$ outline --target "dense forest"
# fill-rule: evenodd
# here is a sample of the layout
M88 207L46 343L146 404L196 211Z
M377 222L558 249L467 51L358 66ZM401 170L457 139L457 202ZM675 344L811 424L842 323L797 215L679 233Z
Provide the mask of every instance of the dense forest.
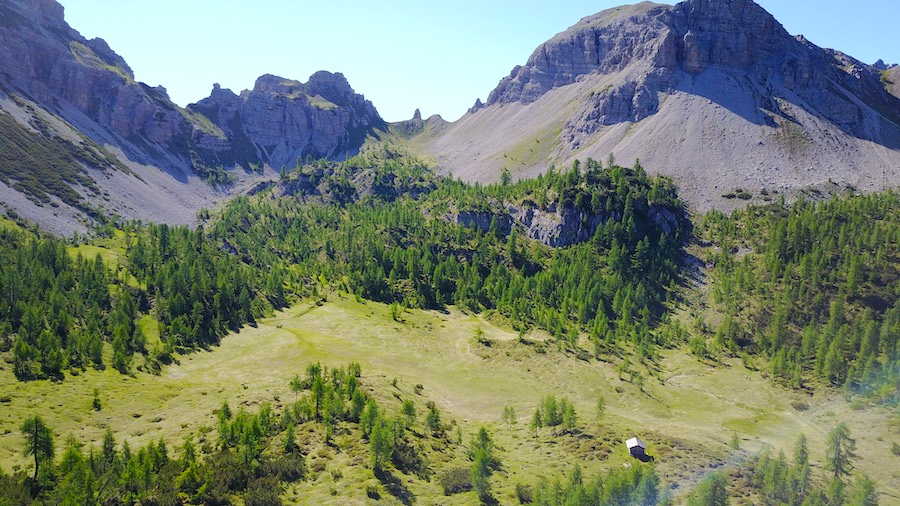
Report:
M0 307L0 350L12 349L14 372L19 379L62 378L63 369L112 366L123 373L131 372L135 355L145 355L144 364L148 370L156 370L170 359L176 349L184 350L214 344L228 331L236 330L282 302L280 290L273 290L271 296L257 286L251 270L209 241L202 230L152 225L145 227L126 226L125 241L129 245L128 268L116 273L98 255L90 260L70 253L66 241L10 228L0 229L0 291L4 300ZM136 322L143 314L151 314L158 322L163 339L149 349L145 329ZM104 346L112 351L105 354Z
M423 163L385 147L341 162L311 161L213 213L203 213L203 226L192 228L136 223L107 224L90 239L64 240L5 223L0 228L0 348L18 379L65 381L67 371L111 367L122 373L157 372L181 354L218 345L222 337L301 299L319 301L335 293L390 304L392 317L401 322L405 308L444 309L451 305L472 313L486 313L524 335L535 327L547 333L562 352L621 363L619 376L633 357L651 369L664 349L684 346L703 360L717 354L744 358L747 368L761 365L774 381L792 389L835 388L889 405L898 402L900 312L900 195L894 192L748 207L727 215L714 210L691 221L671 179L647 175L637 160L632 168L591 160L527 180L481 186L435 175ZM62 504L223 504L238 496L247 504L276 504L283 488L311 473L296 439L301 428L322 437L327 445L365 445L378 484L366 492L409 499L391 472L438 480L447 496L472 490L484 503L492 503L491 476L502 467L500 452L484 428L466 444L432 401L420 406L400 397L388 409L363 388L358 364L332 370L315 364L290 384L296 399L277 412L268 404L251 413L224 405L218 411L218 438L207 430L171 449L164 440L137 449L118 444L109 430L101 448L85 451L81 441L67 440L58 458L51 432L38 415L24 421L25 453L34 459L34 476L0 474L0 504L28 504L31 498ZM851 436L838 426L829 484L812 478L803 439L789 464L785 456L766 453L738 466L741 476L717 473L702 482L688 504L724 504L728 490L745 489L773 504L871 504L875 484L863 475L845 483L853 456ZM669 501L651 464L588 478L576 467L567 479L517 486L519 501L540 504L654 504ZM583 434L571 402L549 395L540 401L531 421L535 434L544 426L559 434ZM103 240L122 250L117 262L81 255L82 247ZM708 297L713 309L689 322L676 310L690 299ZM429 461L427 447L466 456L466 466L441 466ZM690 271L694 253L707 263L701 272ZM503 412L508 427L515 413Z
M274 198L270 195L235 199L210 226L210 235L258 268L285 273L291 291L324 280L362 298L413 307L441 308L450 303L473 311L497 310L518 330L536 326L547 330L561 342L576 346L580 333L587 332L598 350L617 347L618 342L630 342L643 356L652 357L657 340L651 331L678 283L683 245L691 233L671 180L647 176L638 163L634 169L603 165L592 160L562 173L552 171L534 180L483 187L435 177L416 160L364 155L342 164L320 164L286 176L276 190L291 189L294 194ZM558 220L571 221L584 233L565 247L552 247L526 236L512 214L545 213Z
M726 351L766 355L772 376L794 388L802 388L812 381L841 386L853 392L895 402L900 388L900 371L897 366L900 322L900 195L892 191L879 194L837 197L823 202L798 201L789 207L781 203L761 208L752 207L734 212L730 217L713 211L704 217L699 236L713 245L709 260L716 265L712 271L712 296L726 317L714 334L715 346Z
M18 378L60 377L63 369L110 365L124 373L132 369L134 353L143 354L148 370L158 369L175 351L213 345L224 335L299 297L316 296L333 289L402 307L439 308L452 304L475 312L494 311L523 332L534 326L546 330L565 348L580 349L586 336L593 354L618 353L627 345L641 360L654 359L659 348L690 340L689 326L670 321L669 304L682 290L685 248L693 233L671 180L647 176L638 162L633 170L592 160L527 181L480 186L434 176L422 163L385 150L339 163L318 161L282 175L282 181L254 196L238 198L199 229L130 223L123 227L127 259L116 274L98 258L72 257L63 240L7 229L0 231L0 349L12 348ZM774 378L795 389L823 382L887 401L898 392L897 345L900 334L899 207L896 192L875 195L838 197L827 201L750 207L727 216L713 210L701 219L696 235L711 266L710 293L723 321L714 330L701 325L692 347L709 332L711 348L729 354L764 357ZM148 314L159 328L160 341L149 347L137 319ZM538 213L549 218L543 229L523 220ZM112 348L104 365L104 341ZM557 244L567 232L569 242Z
M99 259L72 258L63 240L6 229L0 238L0 286L7 299L0 311L2 341L12 348L18 378L59 377L63 369L110 365L124 373L132 370L133 354L144 354L149 370L158 369L176 351L217 344L219 338L298 296L313 296L335 287L364 298L410 307L439 308L452 304L474 311L496 310L522 331L534 325L547 330L563 345L575 347L582 333L588 333L598 354L630 342L643 358L653 357L659 340L652 330L677 286L684 241L689 237L688 224L671 180L647 176L638 164L633 170L589 160L583 173L578 164L566 173L551 172L535 180L480 187L434 176L418 161L389 156L357 157L342 164L317 162L285 177L278 187L258 196L237 198L206 229L133 224L123 226L126 260L115 274ZM511 207L576 222L581 240L556 249L524 235L508 214ZM134 322L145 314L158 323L160 342L149 350L143 329ZM298 193L274 198L274 192L293 187ZM104 365L103 342L111 344L112 355ZM484 223L459 217L485 216Z

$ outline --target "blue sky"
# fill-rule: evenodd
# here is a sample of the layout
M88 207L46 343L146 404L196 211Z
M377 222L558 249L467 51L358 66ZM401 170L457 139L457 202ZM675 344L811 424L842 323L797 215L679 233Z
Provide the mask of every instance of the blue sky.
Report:
M344 73L355 90L371 99L383 117L391 122L410 118L417 107L425 115L438 114L455 121L478 98L483 99L516 64L523 64L536 46L588 15L626 2L619 0L463 0L436 2L417 0L347 0L331 2L300 0L153 0L62 0L69 24L88 38L102 37L129 63L138 79L152 86L164 85L174 101L182 106L208 96L214 82L238 92L252 86L257 76L267 73L304 81L318 69ZM869 64L880 58L889 63L900 63L900 45L895 43L896 22L900 17L900 3L895 0L861 0L851 4L835 0L756 0L783 24L791 34L802 34L820 46L838 49Z

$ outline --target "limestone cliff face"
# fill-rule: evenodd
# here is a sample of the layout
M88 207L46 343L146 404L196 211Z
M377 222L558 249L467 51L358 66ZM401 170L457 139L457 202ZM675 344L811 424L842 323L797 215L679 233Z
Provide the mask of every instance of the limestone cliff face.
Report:
M152 142L167 144L190 129L162 89L153 89L135 81L131 68L101 39L86 40L66 24L63 17L63 7L54 0L12 0L1 8L4 21L0 26L0 66L3 70L2 80L11 93L18 92L37 102L51 112L80 124L82 118L75 118L76 111L112 134L126 140L146 139Z
M105 143L115 144L136 161L153 165L180 164L203 173L215 168L268 164L274 167L294 164L299 155L335 157L355 152L369 131L384 124L373 105L355 93L341 74L317 73L305 84L271 76L260 77L255 88L239 96L216 86L209 98L185 110L172 103L164 88L152 88L136 81L128 64L101 39L87 40L65 23L63 7L54 0L8 0L0 9L3 20L0 25L0 84L11 93L23 95Z
M317 72L306 84L270 75L261 76L252 90L245 91L239 96L216 85L210 97L188 108L206 116L223 131L228 142L218 142L208 136L202 141L208 156L219 158L230 156L243 161L254 158L275 167L296 165L298 159L306 156L340 158L355 152L372 129L386 127L371 102L355 93L341 73Z
M626 164L638 157L651 171L675 177L685 198L697 209L732 208L743 203L728 200L729 190L740 188L756 191L762 204L773 191L793 195L829 185L868 191L900 185L900 71L895 67L865 64L839 51L820 48L801 36L791 36L775 18L751 0L686 0L673 6L646 2L607 10L586 18L537 47L525 64L514 68L489 95L484 104L478 103L460 119L424 141L446 172L470 181L495 182L505 168L515 178L534 177L553 165L562 166L587 157L602 159L611 153Z
M661 13L666 12L669 6L643 2L633 6L617 7L583 19L578 24L556 36L536 49L524 66L517 66L488 97L486 106L516 102L531 103L551 89L574 83L582 76L593 73L613 73L624 69L636 61L655 57L670 31L660 18Z
M494 226L500 234L507 236L514 227L527 238L539 241L549 247L560 248L587 241L592 237L601 224L621 221L622 217L619 213L593 212L579 209L573 205L559 206L556 202L545 206L539 206L533 203L522 204L506 204L495 210L461 210L453 212L449 217L450 221L462 226L479 229L486 233ZM677 230L686 218L676 209L648 203L644 198L635 202L635 211L660 231L670 234Z
M837 51L821 49L802 38L789 35L777 20L751 0L688 0L673 6L661 5L648 2L608 10L587 18L537 48L525 66L515 68L490 95L486 104L531 103L553 89L571 84L588 75L624 74L623 82L593 95L579 117L571 118L568 130L590 133L599 126L639 121L658 112L660 95L676 90L680 84L710 69L727 72L757 87L756 101L761 108L779 115L776 86L796 94L820 114L840 127L857 135L866 135L866 126L862 124L865 108L869 107L884 114L890 121L900 124L900 110L895 99L885 92L880 69L864 64Z
M84 205L77 209L56 198L51 209L15 189L16 181L0 182L0 199L22 216L33 220L54 231L65 233L79 229L92 218L83 211L98 206L127 218L184 223L193 221L197 211L252 183L267 166L277 171L283 166L293 167L302 156L341 158L355 153L372 130L386 127L372 104L354 92L342 74L315 73L306 84L271 76L260 77L254 88L239 95L216 85L209 97L184 109L173 103L163 87L153 88L136 81L130 66L101 39L87 40L65 22L63 7L55 0L3 0L0 4L0 114L9 113L23 128L36 131L42 141L51 145L61 140L84 148L73 170L97 184L60 183L59 194L75 192L84 198ZM17 149L6 136L0 136L0 148ZM122 170L102 175L90 169L117 167ZM85 187L101 189L86 192Z

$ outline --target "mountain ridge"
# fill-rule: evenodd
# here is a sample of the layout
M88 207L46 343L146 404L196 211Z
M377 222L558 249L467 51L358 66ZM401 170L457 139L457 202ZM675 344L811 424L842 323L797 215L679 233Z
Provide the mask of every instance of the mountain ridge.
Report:
M672 175L686 191L686 197L697 210L735 207L738 203L722 197L734 189L750 188L762 202L763 191L793 194L837 184L838 188L877 189L894 186L900 178L900 101L887 92L881 70L834 50L821 49L800 36L793 38L773 16L751 0L710 1L690 0L671 6L645 3L609 10L588 17L539 46L524 66L518 66L494 88L485 104L475 107L426 146L445 171L472 181L495 182L504 166L516 177L533 177L553 164L564 165L583 157L604 158L610 153L628 160L639 158L649 170Z
M184 108L172 103L164 87L151 87L136 80L130 66L100 38L87 40L65 22L63 6L54 0L10 0L3 5L0 30L0 108L13 116L24 130L34 130L34 124L41 123L40 142L51 145L63 138L103 148L130 170L110 175L94 164L81 160L69 168L99 186L100 192L90 192L72 178L58 182L63 191L79 193L84 204L71 206L72 198L61 200L54 194L18 191L24 186L35 186L32 175L19 170L0 179L0 194L10 210L56 233L69 234L101 215L118 215L130 218L177 223L194 223L196 212L234 194L261 177L272 177L283 166L293 167L303 157L345 158L358 150L367 135L385 126L375 107L352 89L341 73L317 72L305 84L273 76L262 76L255 87L239 96L214 87L210 97ZM21 158L27 155L18 151L15 143L5 142L2 147Z
M534 177L554 165L566 166L578 159L605 159L611 153L626 162L639 157L646 169L674 177L694 210L737 207L745 203L728 196L747 195L761 204L777 196L895 187L900 177L900 73L897 66L867 65L839 51L819 48L801 36L791 36L775 18L751 0L688 0L673 6L649 2L617 7L586 17L539 46L524 65L518 66L456 123L418 116L388 126L372 103L354 91L342 73L317 72L305 83L272 75L259 76L253 88L236 93L215 84L208 97L182 108L172 102L164 88L137 82L128 63L100 38L87 40L65 22L63 6L54 0L9 0L0 7L0 108L40 144L66 144L78 155L68 161L65 176L46 183L21 168L6 170L0 178L0 194L7 210L65 235L101 216L120 216L158 222L195 223L196 211L243 192L308 158L346 159L389 128L413 139L442 171L471 181L496 182L505 167L514 178ZM24 156L7 138L2 147L16 159Z

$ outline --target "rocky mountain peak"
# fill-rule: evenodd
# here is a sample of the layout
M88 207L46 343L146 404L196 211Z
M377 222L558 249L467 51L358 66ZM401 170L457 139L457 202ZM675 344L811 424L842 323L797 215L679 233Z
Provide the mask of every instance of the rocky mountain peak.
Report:
M55 0L8 0L5 2L8 6L0 7L0 12L5 11L3 16L8 16L10 12L14 12L24 17L33 23L49 27L64 27L68 30L68 26L64 20L64 7Z
M696 76L711 68L735 74L736 78L753 82L766 89L778 83L804 97L814 108L823 107L822 114L845 129L861 129L857 124L862 115L854 101L839 93L826 96L827 80L862 96L876 110L883 111L889 119L900 121L900 113L885 98L878 68L866 65L839 52L821 49L802 37L792 37L774 17L752 0L686 0L671 7L648 2L606 10L586 18L537 48L524 66L517 66L490 94L486 105L534 102L552 90L570 85L589 75L605 76L623 73L631 76L624 84L594 95L593 104L575 126L576 130L591 134L598 124L610 125L626 121L636 122L658 112L659 94L672 92L689 76ZM772 97L760 97L760 107L775 110Z
M265 74L257 78L252 91L261 92L285 94L289 94L294 91L302 89L302 83L270 74Z
M357 103L362 104L366 102L361 95L356 94L343 74L324 71L318 71L311 76L306 83L267 74L259 77L256 82L253 91L295 97L302 95L307 96L314 100L323 100L342 107L352 106Z
M842 179L855 187L884 187L896 181L900 147L900 70L884 69L885 64L868 65L838 51L821 48L801 36L794 37L769 13L752 0L686 0L674 6L646 2L610 9L585 18L536 48L526 63L513 69L490 94L483 108L477 102L459 122L441 132L431 146L450 172L482 181L496 181L503 167L521 177L535 176L551 164L563 164L588 156L601 159L612 152L626 160L638 157L653 169L679 177L687 195L702 209L728 194L718 187L726 183L734 188L790 189Z
M571 84L586 74L611 74L641 64L646 73L654 69L681 70L696 74L711 65L747 67L753 64L767 64L793 40L773 16L751 0L687 0L674 6L646 2L609 9L588 17L538 47L524 66L516 66L489 96L487 105L516 102L530 103L552 89Z
M340 73L317 72L305 83L272 75L260 76L253 89L236 94L215 84L209 97L185 108L172 103L164 87L152 87L136 81L131 68L102 38L87 40L65 22L63 6L54 0L0 0L0 95L13 99L0 101L0 109L27 126L36 122L50 126L42 130L43 141L53 143L55 138L84 138L86 142L109 148L110 156L134 168L140 182L160 179L156 171L172 176L162 184L176 193L184 186L203 179L216 185L232 183L264 171L265 167L295 166L300 158L342 158L355 154L372 130L386 127L373 105L353 90L345 77ZM115 209L123 215L145 218L150 211L129 209L124 201ZM0 139L0 149L20 149L6 139ZM82 162L91 167L109 163L91 158ZM192 190L185 202L200 202ZM48 216L37 209L34 216ZM0 192L8 189L0 180Z
M574 83L581 76L593 73L612 73L622 70L636 61L643 60L657 53L661 42L670 29L663 21L660 14L671 10L670 6L648 2L609 9L585 18L569 29L557 35L537 48L524 66L516 66L488 97L486 106L516 102L531 103L552 89Z
M679 37L683 70L694 73L700 72L710 65L745 67L757 62L767 62L776 54L785 50L786 44L792 39L780 23L770 14L751 0L688 0L674 6L672 26Z
M188 107L210 119L225 135L228 142L223 142L214 135L200 135L205 151L202 158L212 160L230 160L240 165L265 163L273 167L294 166L298 159L308 156L319 157L341 157L355 152L372 128L384 127L384 123L371 103L355 93L343 74L320 71L312 75L306 83L269 74L258 77L252 90L245 90L239 96L215 84L209 97Z
M342 73L333 73L326 71L318 71L312 75L304 86L306 93L312 96L320 96L334 103L341 105L348 105L356 93Z

